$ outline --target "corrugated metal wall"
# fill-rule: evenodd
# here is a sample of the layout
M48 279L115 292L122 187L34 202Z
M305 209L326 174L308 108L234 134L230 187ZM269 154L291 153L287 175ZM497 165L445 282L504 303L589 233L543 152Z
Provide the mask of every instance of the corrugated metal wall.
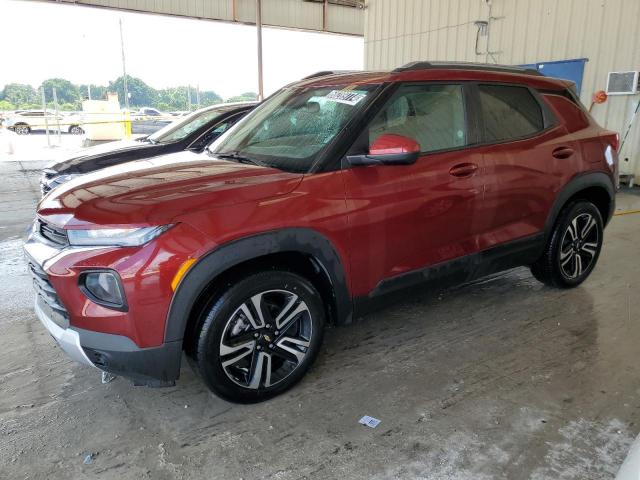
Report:
M163 14L232 22L255 23L255 15L256 11L255 0L236 0L236 19L233 14L233 0L44 0L58 2L142 12ZM262 0L263 24L269 26L275 26L308 30L323 31L323 4L296 0ZM328 15L326 31L334 33L362 35L364 27L364 13L362 9L330 4L328 8Z
M608 71L640 70L640 0L492 0L490 39L489 48L498 63L509 64L520 64L581 58L588 58L584 74L581 99L588 106L595 91L606 88ZM365 18L365 64L367 69L389 69L414 60L485 61L485 55L475 55L476 27L472 24L476 20L488 20L489 8L484 0L367 0ZM612 97L604 104L595 106L592 113L602 126L620 132L624 131L638 102L638 95ZM621 165L621 169L633 169L640 178L640 120L639 116L621 156L630 158L630 163ZM486 38L481 37L480 50L486 52Z

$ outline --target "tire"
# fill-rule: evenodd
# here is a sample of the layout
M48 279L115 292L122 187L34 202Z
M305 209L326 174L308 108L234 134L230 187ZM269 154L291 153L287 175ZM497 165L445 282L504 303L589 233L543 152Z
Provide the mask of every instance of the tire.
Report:
M265 271L248 276L232 285L205 308L201 328L196 333L196 346L193 357L198 373L211 391L229 401L241 403L254 403L266 400L282 393L297 383L305 374L317 356L322 341L325 319L325 311L321 297L312 284L301 276L285 271ZM255 308L260 305L261 313Z
M18 124L14 126L14 130L16 134L21 135L25 135L30 134L31 130L30 127L26 124Z
M604 229L602 217L599 210L593 203L585 200L578 200L567 205L560 213L542 256L530 268L535 278L547 285L558 288L572 288L581 284L592 272L598 260L602 246Z
M75 135L79 135L84 134L84 130L79 126L78 125L74 125L69 128L69 133Z

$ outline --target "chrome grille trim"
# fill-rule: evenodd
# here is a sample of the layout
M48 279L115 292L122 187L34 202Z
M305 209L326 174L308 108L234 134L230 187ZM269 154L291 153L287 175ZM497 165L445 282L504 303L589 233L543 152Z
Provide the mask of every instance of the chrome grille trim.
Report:
M34 288L37 294L52 311L56 315L51 318L59 327L66 328L69 326L69 315L66 309L62 304L54 288L50 282L47 274L37 263L28 257L28 267L32 277Z
M56 245L64 247L69 245L68 237L66 231L62 228L53 225L42 221L38 219L38 231L41 237L50 242Z

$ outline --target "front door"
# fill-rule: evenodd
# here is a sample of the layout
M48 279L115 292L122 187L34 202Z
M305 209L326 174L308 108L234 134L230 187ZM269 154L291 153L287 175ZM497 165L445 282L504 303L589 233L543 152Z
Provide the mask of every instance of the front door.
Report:
M468 146L470 139L466 110L466 87L461 84L402 84L385 105L374 117L352 148L350 153L363 153L382 134L396 134L411 138L421 145L421 155L413 165L345 167L344 175L351 244L351 265L353 273L353 293L357 296L370 294L383 281L466 255L477 251L476 211L482 198L481 154Z

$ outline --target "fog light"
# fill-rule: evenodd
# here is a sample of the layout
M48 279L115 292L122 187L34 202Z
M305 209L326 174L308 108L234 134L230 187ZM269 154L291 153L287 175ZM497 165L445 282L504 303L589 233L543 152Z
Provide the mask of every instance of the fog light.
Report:
M79 280L79 284L80 288L87 297L95 303L110 308L120 310L126 310L127 308L124 292L119 276L116 272L108 270L102 270L98 271L86 271L81 273Z

